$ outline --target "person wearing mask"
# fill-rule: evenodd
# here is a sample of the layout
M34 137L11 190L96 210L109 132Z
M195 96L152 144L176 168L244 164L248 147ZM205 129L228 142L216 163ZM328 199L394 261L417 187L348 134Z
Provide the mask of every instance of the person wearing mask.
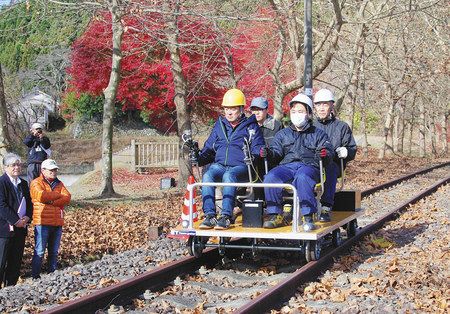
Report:
M22 170L22 162L20 157L13 153L7 153L3 159L3 165L4 173L0 178L0 279L4 286L15 285L18 280L23 256L28 223L32 214L32 205L27 182L19 177Z
M57 266L57 257L62 234L62 227L64 224L64 207L70 203L71 195L62 182L57 177L57 172L59 168L54 160L47 159L42 162L41 169L41 175L31 182L30 191L33 204L33 218L35 242L34 253L32 260L32 278L39 278L41 270L42 262L46 248L48 249L48 272L50 273L56 270Z
M339 159L343 159L345 168L347 163L356 157L357 146L351 130L348 124L336 118L334 112L334 95L329 89L320 89L314 96L314 105L315 113L317 118L314 122L314 126L325 131L330 139L333 149L336 153L333 159L325 168L326 178L324 185L324 192L321 198L321 202L322 208L319 220L323 222L327 222L331 221L330 213L334 204L334 196L336 189L337 178L341 171L341 168Z
M238 89L230 89L225 93L222 103L224 114L218 118L209 137L200 153L192 160L200 166L211 164L207 171L203 174L203 182L226 182L230 183L239 182L246 182L249 180L247 166L244 160L245 157L243 149L244 145L248 145L250 153L253 157L258 157L260 149L264 146L264 138L254 115L247 118L244 114L244 107L246 103L244 94ZM219 219L217 216L215 202L215 187L203 186L202 191L203 209L205 218L198 228L205 229L228 229L231 223L233 210L235 205L236 187L223 187L223 194L222 211Z
M30 134L25 138L23 142L29 149L28 154L27 179L29 184L31 184L31 181L39 176L41 172L41 164L45 159L50 158L51 152L50 148L51 144L49 138L45 135L43 131L44 127L41 123L33 123L30 130Z
M265 148L261 150L261 157L266 157L273 162L280 163L275 168L271 169L264 179L264 183L291 183L296 187L300 202L301 213L303 217L303 230L308 231L315 229L313 214L317 212L316 200L314 194L314 187L320 180L319 162L321 158L326 165L333 157L331 144L326 133L312 125L312 100L304 94L298 94L289 102L291 125L278 132L275 136L269 149ZM271 229L287 225L288 221L283 215L282 207L283 201L283 190L279 188L265 188L266 209L267 217L262 227Z

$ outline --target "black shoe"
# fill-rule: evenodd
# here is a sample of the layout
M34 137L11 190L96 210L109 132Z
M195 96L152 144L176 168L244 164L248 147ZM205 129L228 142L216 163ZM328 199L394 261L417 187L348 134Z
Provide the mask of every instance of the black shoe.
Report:
M271 214L265 222L264 220L263 228L267 228L270 229L286 226L287 224L283 216L284 215L276 214Z
M304 231L310 231L315 229L316 227L314 223L312 215L306 215L304 216L303 217L303 227Z
M231 217L227 215L222 215L218 220L214 229L219 230L224 230L229 228L231 223Z
M217 219L216 219L215 215L207 215L204 220L199 226L200 229L211 229L215 227L217 223Z
M322 206L322 210L319 219L320 222L330 222L331 220L330 214L331 208L327 206Z

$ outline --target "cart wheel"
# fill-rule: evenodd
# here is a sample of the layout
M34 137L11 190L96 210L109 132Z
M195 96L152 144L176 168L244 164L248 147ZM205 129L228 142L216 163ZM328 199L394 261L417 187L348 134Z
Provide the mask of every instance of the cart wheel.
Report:
M187 243L188 251L191 256L197 257L197 258L202 256L202 254L204 247L204 242L203 242L201 237L195 236L190 236Z
M357 220L355 219L351 221L347 224L347 237L349 238L355 236L357 231Z
M342 236L339 228L334 230L333 229L332 236L332 243L334 247L339 247L342 243Z
M314 261L318 260L320 258L321 250L321 242L320 240L314 241L315 240L311 240L306 242L305 253L305 258L307 262Z

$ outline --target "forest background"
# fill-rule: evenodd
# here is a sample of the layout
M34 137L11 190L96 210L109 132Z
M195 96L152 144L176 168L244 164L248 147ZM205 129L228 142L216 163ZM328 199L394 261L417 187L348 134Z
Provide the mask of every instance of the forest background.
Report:
M169 1L78 1L28 0L4 2L0 10L0 102L2 121L1 142L14 147L27 129L19 128L17 106L21 96L34 88L44 91L60 103L60 112L51 119L55 127L94 120L103 123L102 148L103 170L102 193L113 193L111 173L112 124L139 123L156 129L162 134L181 134L194 124L209 125L220 112L221 97L228 88L237 87L244 91L248 103L254 95L268 98L276 118L287 120L287 101L303 87L303 68L304 2L295 0ZM336 109L340 118L348 122L355 133L361 134L363 152L367 152L367 135L373 134L382 136L380 159L390 152L398 155L416 153L420 156L448 154L449 80L448 35L448 12L445 1L420 0L414 1L366 0L350 1L313 1L313 67L314 89L325 87L333 89L337 96ZM180 166L180 174L185 176L188 170Z

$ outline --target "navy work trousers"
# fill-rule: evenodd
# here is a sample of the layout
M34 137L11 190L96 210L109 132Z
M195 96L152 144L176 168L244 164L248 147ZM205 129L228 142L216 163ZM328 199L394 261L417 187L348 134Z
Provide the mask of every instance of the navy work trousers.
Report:
M292 162L292 163L280 165L270 170L264 179L264 183L292 183L297 190L300 202L301 211L302 215L309 215L317 212L317 206L314 194L314 188L316 184L320 180L319 169L312 166L306 165L300 162ZM279 188L265 188L265 197L267 205L267 214L282 214L283 199L283 189Z

